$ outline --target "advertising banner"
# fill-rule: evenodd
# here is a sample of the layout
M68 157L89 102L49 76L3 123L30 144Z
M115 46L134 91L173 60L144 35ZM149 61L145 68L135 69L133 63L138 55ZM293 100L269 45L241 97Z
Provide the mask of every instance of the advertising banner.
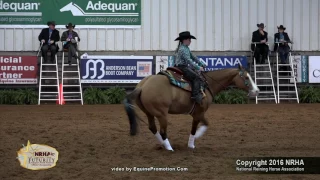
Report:
M294 71L294 75L297 83L303 83L307 82L308 78L307 58L306 56L292 56L293 67ZM293 83L293 81L291 78L290 83Z
M152 68L153 56L82 56L81 63L80 71L81 79L81 83L138 83L144 78L152 74Z
M169 65L169 62L170 56L156 56L156 69L155 67L156 72L155 72L156 74L159 73L159 72L167 69Z
M205 69L205 71L212 71L221 69L232 68L237 68L239 64L240 65L241 65L245 68L249 67L248 66L247 57L245 56L198 56L199 59L204 62L207 66Z
M212 71L221 69L232 68L237 68L239 64L240 65L241 65L245 68L249 67L248 66L247 56L198 56L199 60L204 62L207 66L204 71ZM167 69L165 68L170 67L174 66L174 56L157 56L156 59L156 73L157 73L162 69Z
M308 57L309 59L309 83L320 83L320 56L310 56Z
M5 28L42 28L46 27L47 21L52 20L56 22L58 28L65 28L65 25L71 22L78 28L140 28L141 24L141 0L0 0L0 27Z
M37 63L37 57L35 56L0 56L0 84L37 84L37 72L38 68Z

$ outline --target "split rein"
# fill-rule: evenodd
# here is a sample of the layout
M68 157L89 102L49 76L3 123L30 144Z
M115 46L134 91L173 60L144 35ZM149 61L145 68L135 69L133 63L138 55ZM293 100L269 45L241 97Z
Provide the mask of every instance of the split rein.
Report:
M206 78L207 77L215 82L221 86L225 89L227 89L227 86L224 85L219 82L213 78L207 75L205 72L201 71L200 73L202 76L202 78L203 76L206 84L207 84L209 92L210 92L213 97L213 92L210 90L209 85ZM249 84L248 79L245 79L244 76L244 71L241 69L239 72L239 76L244 80L244 84L247 86L249 86Z

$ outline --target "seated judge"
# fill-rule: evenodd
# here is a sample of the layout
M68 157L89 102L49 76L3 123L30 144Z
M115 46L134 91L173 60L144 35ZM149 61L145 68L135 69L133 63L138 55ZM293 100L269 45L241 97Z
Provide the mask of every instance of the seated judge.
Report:
M275 41L274 51L278 51L280 57L281 63L282 64L286 64L287 62L288 55L290 50L288 43L291 43L291 41L287 33L285 32L284 32L286 28L282 25L281 24L278 28L278 33L275 33L274 37ZM280 44L276 43L278 42L282 43Z
M72 57L76 58L74 59L79 59L79 58L76 53L77 51L77 42L81 41L80 40L79 36L78 36L77 32L74 31L75 25L71 24L73 23L68 23L68 25L66 25L66 27L68 30L64 32L63 33L61 37L61 41L65 41L65 44L63 44L63 48L66 49L68 49L68 62L70 66L72 63Z
M59 31L55 29L55 25L56 25L54 21L50 21L46 24L50 27L42 29L41 33L39 34L38 39L41 43L43 43L41 50L42 52L42 57L44 58L44 62L47 62L47 53L50 49L51 55L51 62L54 63L55 58L55 54L57 53L59 49L58 45L56 45L56 41L57 43L60 39L60 36Z
M252 43L260 43L255 45L257 46L255 48L254 44L251 45L252 52L253 51L254 51L254 55L257 64L264 64L268 54L269 50L269 48L267 44L266 44L268 41L268 33L265 31L264 30L265 27L263 23L259 23L261 24L257 24L258 30L257 30L252 33ZM261 58L260 59L260 54L263 57Z

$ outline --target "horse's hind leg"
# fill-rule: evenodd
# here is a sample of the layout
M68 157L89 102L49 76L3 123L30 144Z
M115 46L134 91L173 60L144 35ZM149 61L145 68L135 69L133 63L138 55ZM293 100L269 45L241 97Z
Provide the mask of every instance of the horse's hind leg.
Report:
M200 115L202 116L193 116L193 121L191 131L191 133L189 137L188 143L188 147L193 149L194 147L195 149L194 140L202 136L207 129L208 125L208 121L205 119L204 115ZM198 130L197 131L197 127L200 122L202 122L203 126L202 124Z
M156 118L159 120L160 128L160 134L162 138L163 142L163 147L164 145L165 149L172 151L173 151L173 148L171 146L167 136L167 116L161 116Z
M147 114L149 126L149 130L153 133L160 144L161 145L163 145L163 140L160 134L157 130L157 128L155 122L155 117L151 115L149 115Z

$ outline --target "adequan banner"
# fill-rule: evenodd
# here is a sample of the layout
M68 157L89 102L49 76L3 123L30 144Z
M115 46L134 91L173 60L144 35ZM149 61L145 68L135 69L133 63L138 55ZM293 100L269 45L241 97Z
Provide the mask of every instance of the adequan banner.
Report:
M320 56L309 56L309 83L320 83Z
M37 63L37 57L35 56L0 56L0 84L37 84L37 72L38 68Z
M55 20L58 28L65 28L65 25L70 22L77 25L77 28L141 28L141 0L62 0L34 0L30 1L22 0L0 0L0 27L5 28L45 28L48 20Z
M91 56L83 55L81 61L80 73L81 77L81 83L138 83L144 78L152 74L153 56Z

